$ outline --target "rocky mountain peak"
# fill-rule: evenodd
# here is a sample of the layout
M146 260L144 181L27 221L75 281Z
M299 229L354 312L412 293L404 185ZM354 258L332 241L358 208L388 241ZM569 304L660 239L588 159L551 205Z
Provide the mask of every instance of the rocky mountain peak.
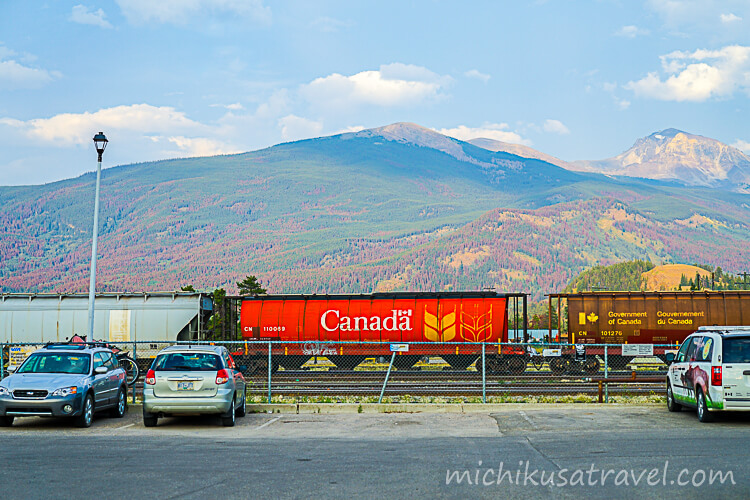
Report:
M750 158L737 149L714 139L692 134L673 128L668 128L637 140L631 148L615 157L599 161L575 162L571 165L574 170L597 172L609 174L663 180L677 181L689 185L721 188L739 192L750 192Z

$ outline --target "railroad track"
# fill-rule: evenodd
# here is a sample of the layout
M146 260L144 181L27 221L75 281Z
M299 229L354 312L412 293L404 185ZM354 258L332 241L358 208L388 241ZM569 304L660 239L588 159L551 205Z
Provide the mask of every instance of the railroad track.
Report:
M350 382L380 381L381 385L386 375L386 371L351 371L335 370L323 371L292 370L275 372L272 376L272 384L308 381L335 382L341 381ZM470 381L481 380L481 372L461 370L428 371L404 370L391 372L389 382L407 381L428 381L433 380L437 383L443 383L447 381ZM604 371L592 374L575 373L560 375L549 372L526 372L521 374L497 373L486 373L485 377L487 381L537 381L541 382L576 381L583 381L594 378L600 378L604 376ZM658 371L637 371L637 377L663 377L666 373ZM256 374L245 378L256 383L267 383L267 374ZM631 376L632 371L610 371L607 376L620 378Z
M514 395L527 395L534 396L549 395L556 396L585 394L590 395L598 395L598 384L579 384L559 385L544 387L523 384L511 385L500 385L488 384L485 392L487 396ZM380 394L382 386L371 384L354 386L350 384L342 384L335 386L272 386L272 395L297 396L310 396L314 395L333 396L372 396ZM400 395L423 396L479 396L483 393L481 384L431 385L433 386L417 385L389 384L384 392L386 396ZM644 384L612 385L608 388L609 394L664 394L664 384ZM249 394L267 395L267 388L255 387L250 387Z
M380 395L386 375L386 371L362 371L340 370L318 371L300 370L290 371L283 370L272 374L271 389L273 395L298 396L337 396ZM550 372L526 373L517 375L507 374L487 374L485 378L485 392L488 396L507 395L550 395L554 396L582 394L593 395L598 393L598 379L602 378L605 373L556 375ZM481 372L459 370L429 371L404 370L391 372L384 395L445 396L477 396L483 394ZM613 394L661 394L665 392L664 373L657 371L638 371L636 381L608 383L608 393ZM268 394L268 379L266 375L246 376L248 384L248 393L263 395ZM632 371L609 371L608 377L622 379L631 377ZM140 379L135 386L136 395L142 393L143 383Z

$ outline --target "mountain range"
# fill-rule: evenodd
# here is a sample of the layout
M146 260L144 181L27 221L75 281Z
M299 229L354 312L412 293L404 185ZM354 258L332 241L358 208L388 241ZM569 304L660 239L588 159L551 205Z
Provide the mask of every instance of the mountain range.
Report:
M640 139L628 150L612 158L600 161L576 162L566 165L567 169L663 180L671 180L694 186L703 186L745 193L750 193L750 158L739 150L713 139L691 134L670 128Z
M283 144L243 154L149 162L105 169L102 176L97 289L110 291L173 290L189 284L202 291L224 286L232 294L245 275L257 275L270 293L360 293L395 290L464 290L491 287L502 291L530 293L535 301L560 290L584 268L635 259L648 259L655 263L706 263L737 273L750 268L750 197L730 181L742 176L733 174L718 182L722 187L630 177L618 171L591 172L526 148L487 140L461 141L413 124L400 123L378 128ZM87 290L95 174L39 186L0 187L0 292L81 292Z

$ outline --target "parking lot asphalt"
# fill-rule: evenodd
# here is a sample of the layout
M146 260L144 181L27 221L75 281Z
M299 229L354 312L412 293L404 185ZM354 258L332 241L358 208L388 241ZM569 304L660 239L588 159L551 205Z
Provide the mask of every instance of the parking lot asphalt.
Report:
M750 498L750 415L728 415L711 424L699 424L693 412L669 413L661 406L515 405L485 413L301 414L248 414L232 428L221 427L218 419L209 417L163 418L157 428L144 428L137 405L123 419L97 418L90 429L76 429L66 420L19 418L12 428L0 429L0 495L4 498L89 498L105 496L112 498L407 498L500 498L633 498L647 495L652 498ZM722 471L725 484L708 484L710 475Z

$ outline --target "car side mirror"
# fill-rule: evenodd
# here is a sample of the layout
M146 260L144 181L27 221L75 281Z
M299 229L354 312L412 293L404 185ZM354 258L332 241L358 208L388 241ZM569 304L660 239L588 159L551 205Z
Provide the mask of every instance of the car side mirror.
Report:
M667 365L671 365L674 362L675 358L675 354L671 352L670 352L666 354L666 363Z
M108 371L107 367L103 366L99 366L94 369L94 373L97 374L104 374L108 372Z
M7 371L10 373L14 373L18 368L18 365L10 365L7 367Z

